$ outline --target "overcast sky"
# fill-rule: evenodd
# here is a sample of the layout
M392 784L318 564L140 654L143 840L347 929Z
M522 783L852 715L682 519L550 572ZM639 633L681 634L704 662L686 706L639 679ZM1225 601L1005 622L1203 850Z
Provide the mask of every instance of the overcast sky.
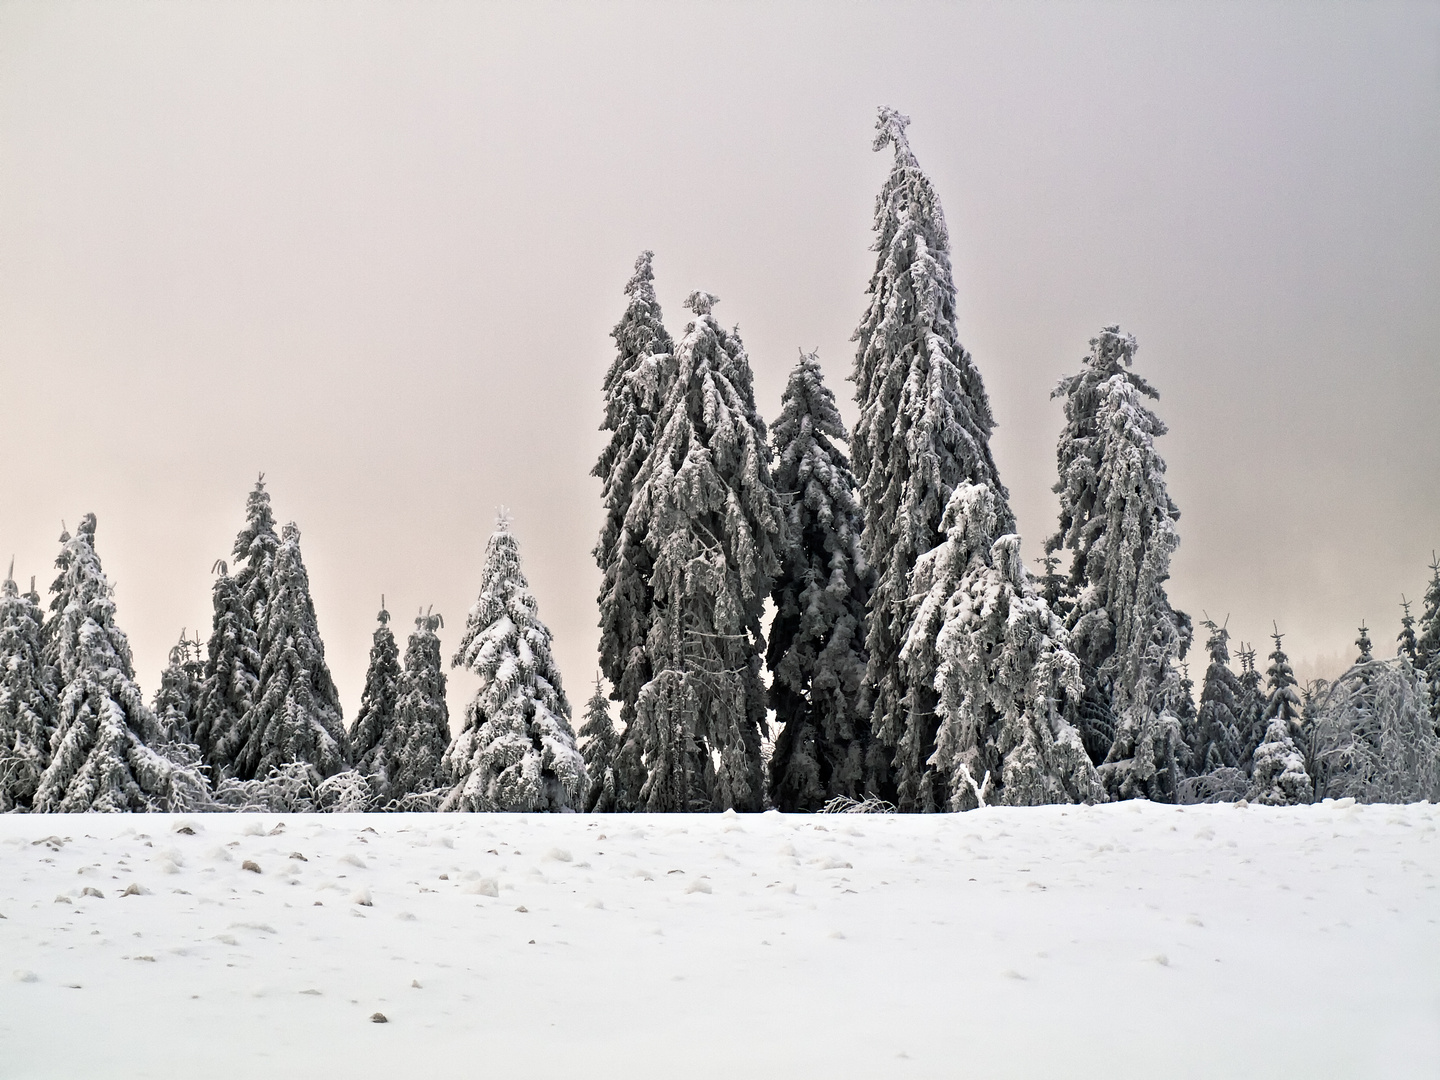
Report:
M851 334L864 308L873 202L890 162L869 149L877 104L908 112L912 145L943 199L954 247L960 335L981 368L999 424L994 449L1032 558L1054 526L1054 445L1063 414L1048 392L1113 321L1139 337L1137 369L1160 389L1171 490L1182 511L1171 599L1262 645L1275 619L1303 676L1343 667L1362 618L1390 655L1403 594L1419 599L1440 528L1440 4L1022 5L788 4L69 4L0 2L0 552L48 585L61 527L90 511L147 697L182 625L209 634L211 564L229 553L255 475L264 470L278 520L298 522L328 657L352 719L382 592L402 637L421 604L444 613L447 656L473 599L496 506L512 508L525 565L577 706L595 670L597 572L589 555L599 522L600 385L634 256L651 247L670 331L683 329L682 297L703 287L748 345L761 412L772 418L798 348L816 348L851 421ZM452 712L474 683L452 678Z

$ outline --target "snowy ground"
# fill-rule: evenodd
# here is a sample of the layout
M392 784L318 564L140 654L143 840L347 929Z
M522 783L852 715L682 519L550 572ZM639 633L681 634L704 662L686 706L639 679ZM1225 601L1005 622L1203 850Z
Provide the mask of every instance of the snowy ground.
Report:
M1427 1077L1440 1076L1440 807L1320 806L1282 809L1129 805L996 811L929 817L363 815L0 817L0 1077L82 1077L664 1077Z

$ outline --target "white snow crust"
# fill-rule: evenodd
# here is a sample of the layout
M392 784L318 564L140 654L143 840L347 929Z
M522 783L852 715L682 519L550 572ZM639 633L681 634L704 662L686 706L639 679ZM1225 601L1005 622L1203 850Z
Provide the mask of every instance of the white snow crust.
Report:
M1440 808L1429 806L1168 807L1140 801L1106 806L997 809L935 816L369 815L0 815L0 1074L8 1078L505 1076L614 1078L823 1077L1435 1077L1440 1059Z

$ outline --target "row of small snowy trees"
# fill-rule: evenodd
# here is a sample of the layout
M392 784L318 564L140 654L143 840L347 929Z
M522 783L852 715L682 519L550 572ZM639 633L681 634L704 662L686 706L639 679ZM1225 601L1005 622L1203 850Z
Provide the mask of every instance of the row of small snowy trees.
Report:
M1146 402L1159 394L1133 370L1136 339L1109 325L1091 343L1080 372L1056 386L1066 416L1057 451L1060 527L1046 542L1042 577L1026 570L1011 508L988 445L994 422L979 370L958 339L948 237L938 197L907 142L908 117L882 108L874 149L893 149L893 167L876 201L874 266L852 374L859 411L852 447L815 355L803 355L786 383L779 418L769 435L755 405L749 361L738 334L714 318L715 296L696 292L685 301L692 317L677 340L667 332L653 285L652 253L638 258L604 384L606 445L593 472L602 481L605 520L594 554L600 569L600 670L619 709L618 728L599 681L580 733L592 778L588 806L602 810L758 809L764 794L786 811L875 798L911 812L1142 797L1164 801L1251 797L1267 802L1303 802L1334 787L1324 768L1351 777L1370 741L1333 733L1376 726L1336 719L1357 700L1424 703L1419 669L1430 664L1433 708L1440 706L1440 580L1424 632L1437 641L1392 664L1371 665L1362 695L1348 677L1329 690L1310 727L1278 635L1265 690L1247 651L1242 676L1230 672L1226 630L1213 626L1200 710L1183 662L1194 630L1165 594L1179 517L1154 440L1167 429ZM1394 726L1418 777L1438 760L1429 708ZM763 779L765 705L777 731ZM760 627L766 598L775 606L767 643Z
M520 567L518 548L503 515L486 549L481 589L451 664L476 672L482 683L455 738L451 737L439 638L440 616L422 612L407 645L403 666L382 604L359 714L347 732L321 640L295 525L277 531L263 477L249 496L245 525L234 544L235 571L221 561L213 590L214 619L208 647L181 634L152 705L146 704L135 682L131 656L95 546L96 518L87 514L74 536L64 533L48 619L33 585L22 594L10 573L0 590L0 809L38 812L242 809L294 810L337 809L558 810L579 806L586 782L549 638Z

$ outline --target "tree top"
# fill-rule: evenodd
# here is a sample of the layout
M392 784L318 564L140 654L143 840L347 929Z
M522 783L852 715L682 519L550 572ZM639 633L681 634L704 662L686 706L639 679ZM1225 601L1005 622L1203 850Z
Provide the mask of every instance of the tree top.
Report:
M908 150L908 139L905 132L911 118L888 106L880 106L876 123L877 134L872 147L876 153L888 145L894 145L898 153Z
M697 315L703 316L711 313L714 305L719 302L719 297L703 291L694 291L685 299L685 307Z

